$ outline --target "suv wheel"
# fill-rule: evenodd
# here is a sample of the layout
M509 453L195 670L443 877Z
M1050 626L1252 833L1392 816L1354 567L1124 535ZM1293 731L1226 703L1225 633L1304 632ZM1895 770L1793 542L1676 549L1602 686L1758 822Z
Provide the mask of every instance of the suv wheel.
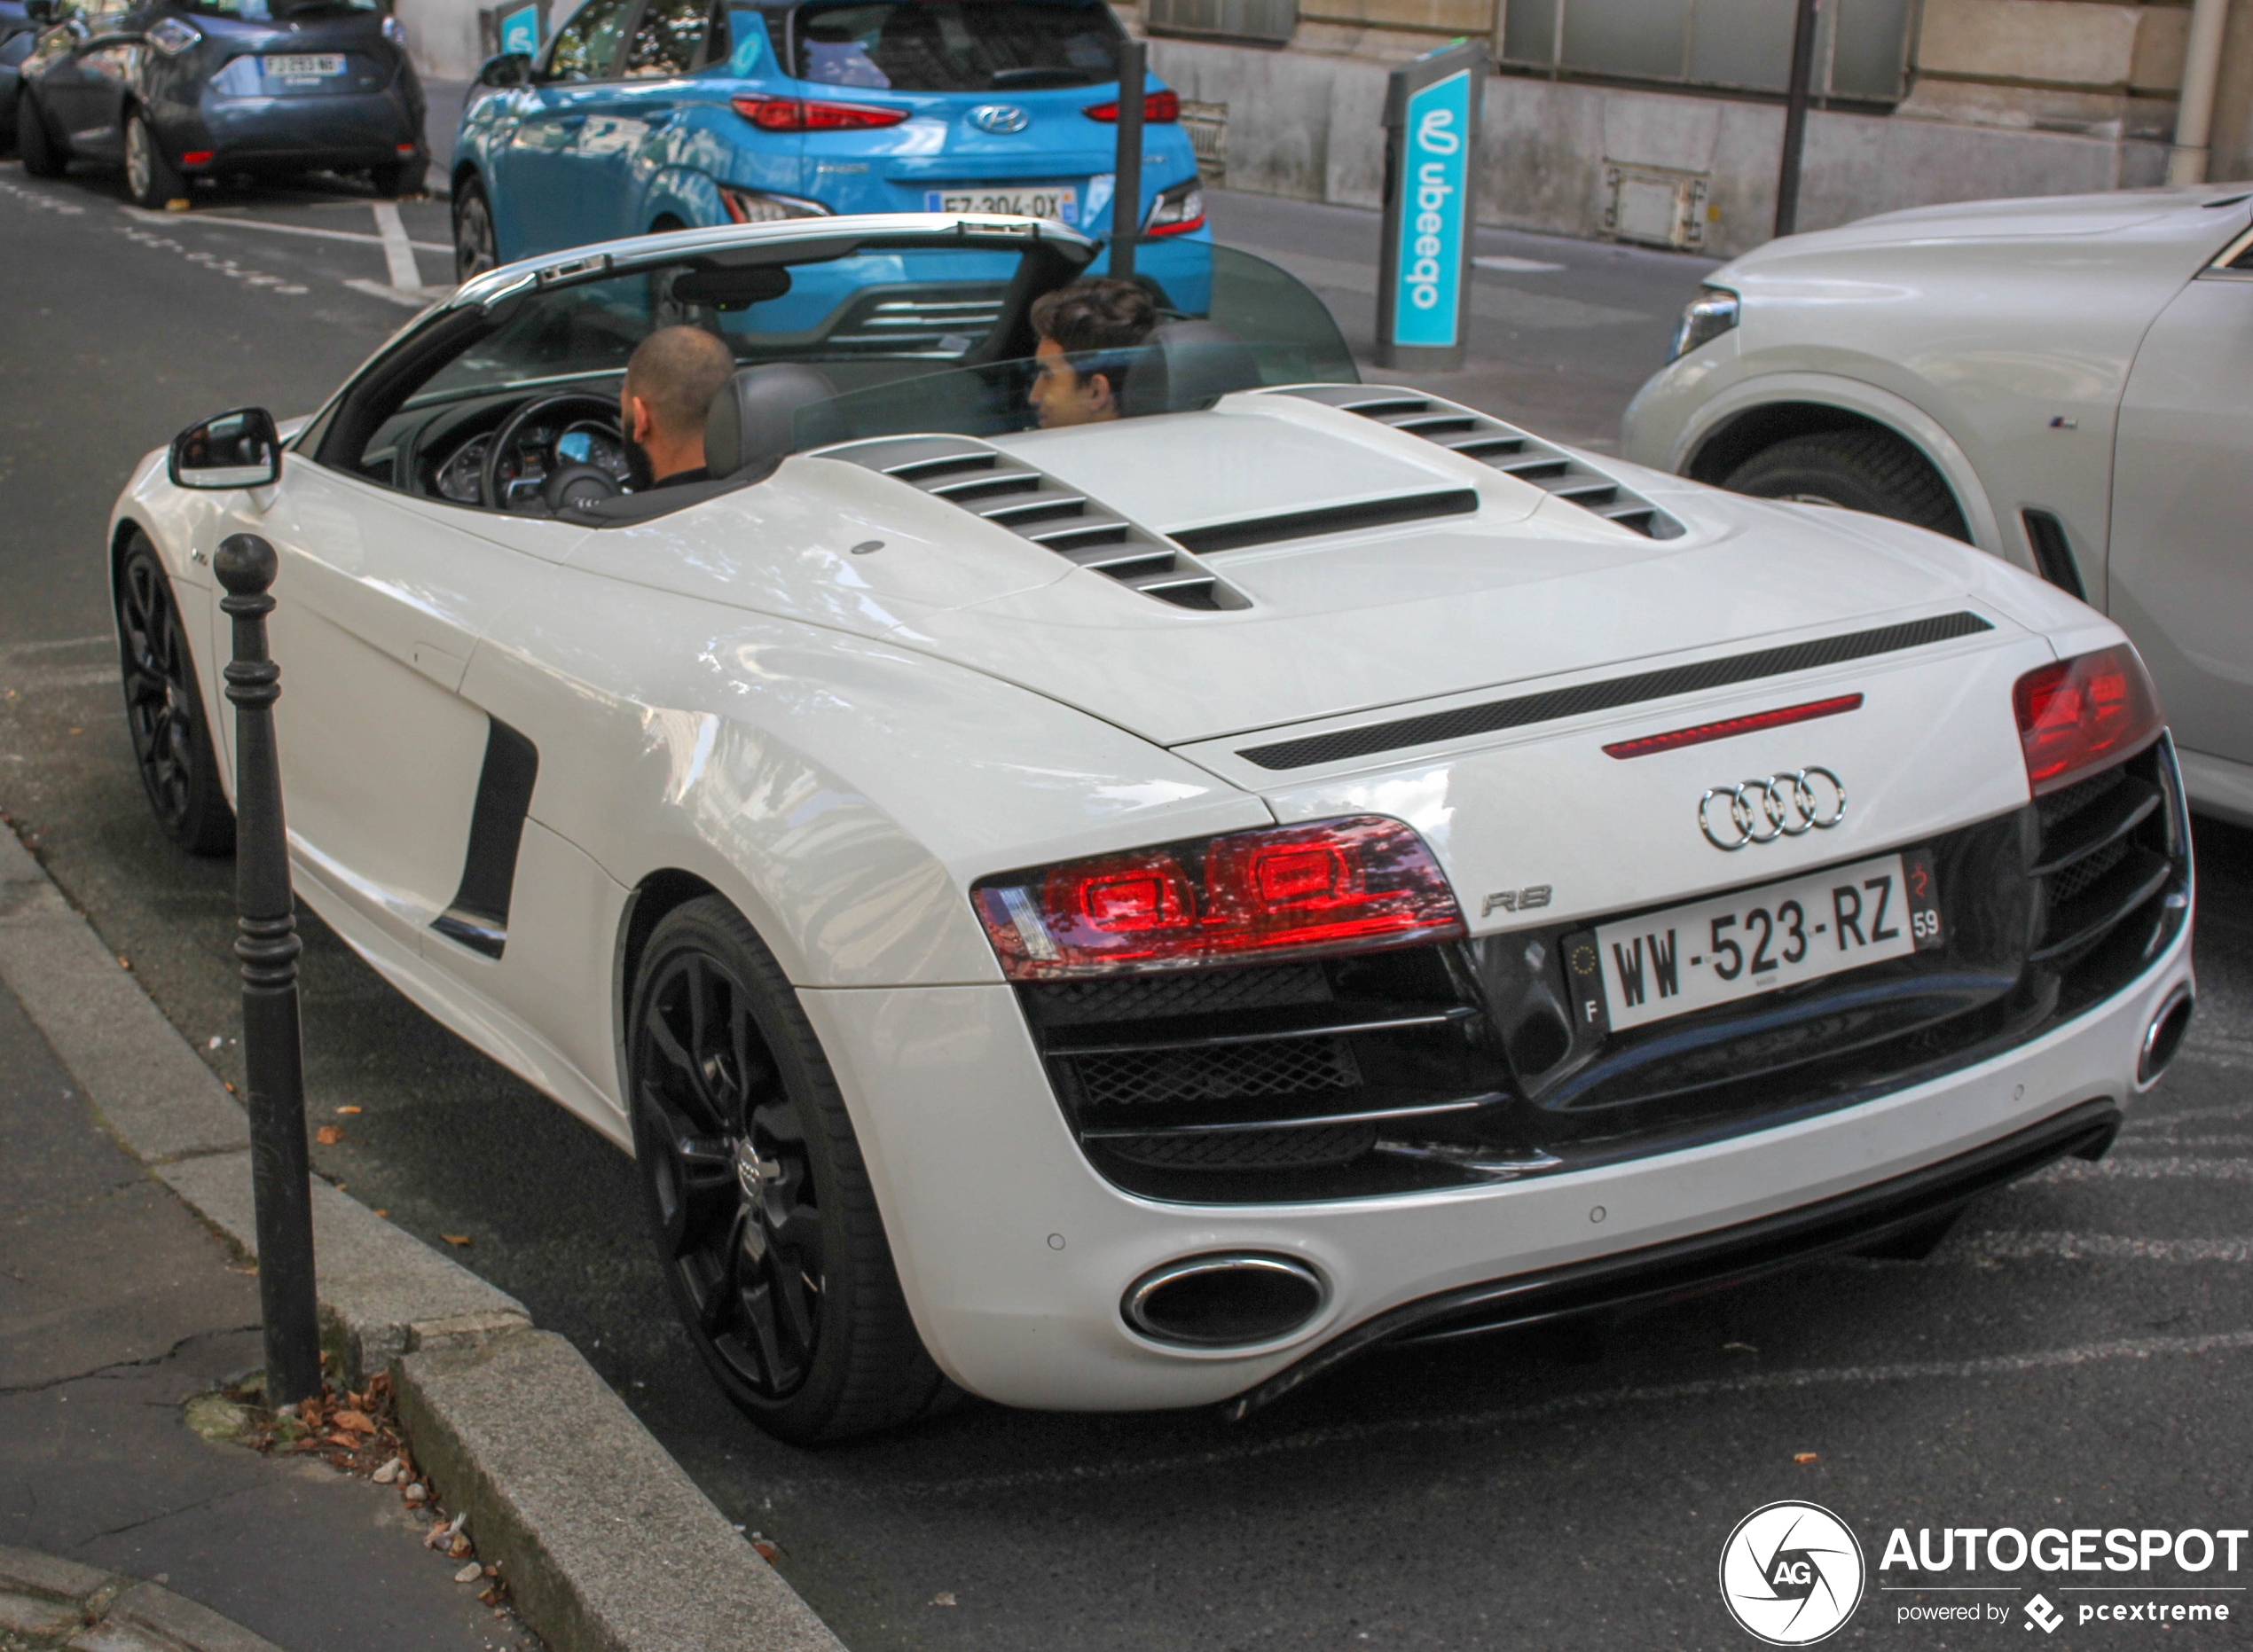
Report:
M1789 438L1761 451L1738 466L1722 483L1730 490L1763 497L1833 506L1889 517L1968 542L1970 537L1960 510L1943 480L1905 439L1873 427L1819 432Z

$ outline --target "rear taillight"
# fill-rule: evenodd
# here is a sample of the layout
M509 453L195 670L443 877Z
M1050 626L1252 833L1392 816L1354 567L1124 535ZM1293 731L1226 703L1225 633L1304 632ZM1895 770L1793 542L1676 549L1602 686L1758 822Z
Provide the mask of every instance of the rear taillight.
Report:
M1177 93L1170 90L1160 90L1146 94L1144 104L1144 123L1176 123L1180 117L1180 101ZM1115 123L1119 118L1119 106L1117 99L1083 107L1083 114L1088 118L1102 122Z
M2116 763L2148 745L2162 731L2163 718L2155 692L2133 649L2123 644L2039 668L2018 678L2013 695L2031 790L2037 796L2062 788L2090 770Z
M879 129L901 124L912 112L903 107L813 100L741 93L730 99L734 110L760 129L771 131L813 131Z
M1274 827L1022 871L980 880L972 898L1008 977L1037 980L1244 961L1447 939L1465 933L1461 913L1443 875L1418 835L1401 822L1378 817L1354 817L1306 825Z
M1142 230L1146 237L1158 238L1190 232L1203 226L1206 217L1198 179L1192 179L1161 191L1153 202Z

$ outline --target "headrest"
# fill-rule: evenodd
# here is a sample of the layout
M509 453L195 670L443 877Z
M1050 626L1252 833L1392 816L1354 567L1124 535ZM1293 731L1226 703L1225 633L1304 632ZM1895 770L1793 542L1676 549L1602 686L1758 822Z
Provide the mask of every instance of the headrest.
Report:
M838 394L827 376L808 365L784 363L757 365L736 372L714 398L707 415L704 435L706 466L713 478L727 477L760 464L776 462L799 446L795 416L803 410L830 401Z
M1253 354L1231 330L1221 324L1205 320L1184 320L1163 323L1150 333L1128 375L1121 411L1129 416L1191 410L1206 406L1226 394L1257 388L1264 381Z

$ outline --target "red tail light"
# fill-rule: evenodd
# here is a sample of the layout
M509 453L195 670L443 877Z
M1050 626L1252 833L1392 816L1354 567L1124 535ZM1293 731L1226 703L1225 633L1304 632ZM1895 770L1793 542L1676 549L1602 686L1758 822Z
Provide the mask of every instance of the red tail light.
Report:
M1144 98L1144 123L1177 123L1180 117L1180 101L1177 93L1170 89L1149 92ZM1102 122L1115 123L1119 118L1119 106L1117 99L1084 107L1083 114L1088 118Z
M981 879L971 891L976 907L1009 978L1035 980L1197 966L1453 938L1465 933L1461 913L1442 873L1416 832L1397 820L1357 816L1309 825L1268 828Z
M758 128L770 131L843 130L886 128L904 122L912 112L903 107L820 101L742 93L730 99L734 111Z
M2155 689L2134 652L2124 644L2040 668L2018 678L2013 695L2029 783L2036 796L2062 788L2088 771L2119 761L2148 745L2160 733L2163 722Z

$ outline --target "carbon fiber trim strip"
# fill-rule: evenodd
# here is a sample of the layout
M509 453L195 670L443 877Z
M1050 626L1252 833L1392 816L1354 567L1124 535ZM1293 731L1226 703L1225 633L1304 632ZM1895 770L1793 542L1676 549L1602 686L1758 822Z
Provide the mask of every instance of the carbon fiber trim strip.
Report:
M1237 755L1266 770L1284 771L1533 724L1770 677L1782 676L1992 630L1991 623L1966 610L1857 632L1355 728L1241 749Z

